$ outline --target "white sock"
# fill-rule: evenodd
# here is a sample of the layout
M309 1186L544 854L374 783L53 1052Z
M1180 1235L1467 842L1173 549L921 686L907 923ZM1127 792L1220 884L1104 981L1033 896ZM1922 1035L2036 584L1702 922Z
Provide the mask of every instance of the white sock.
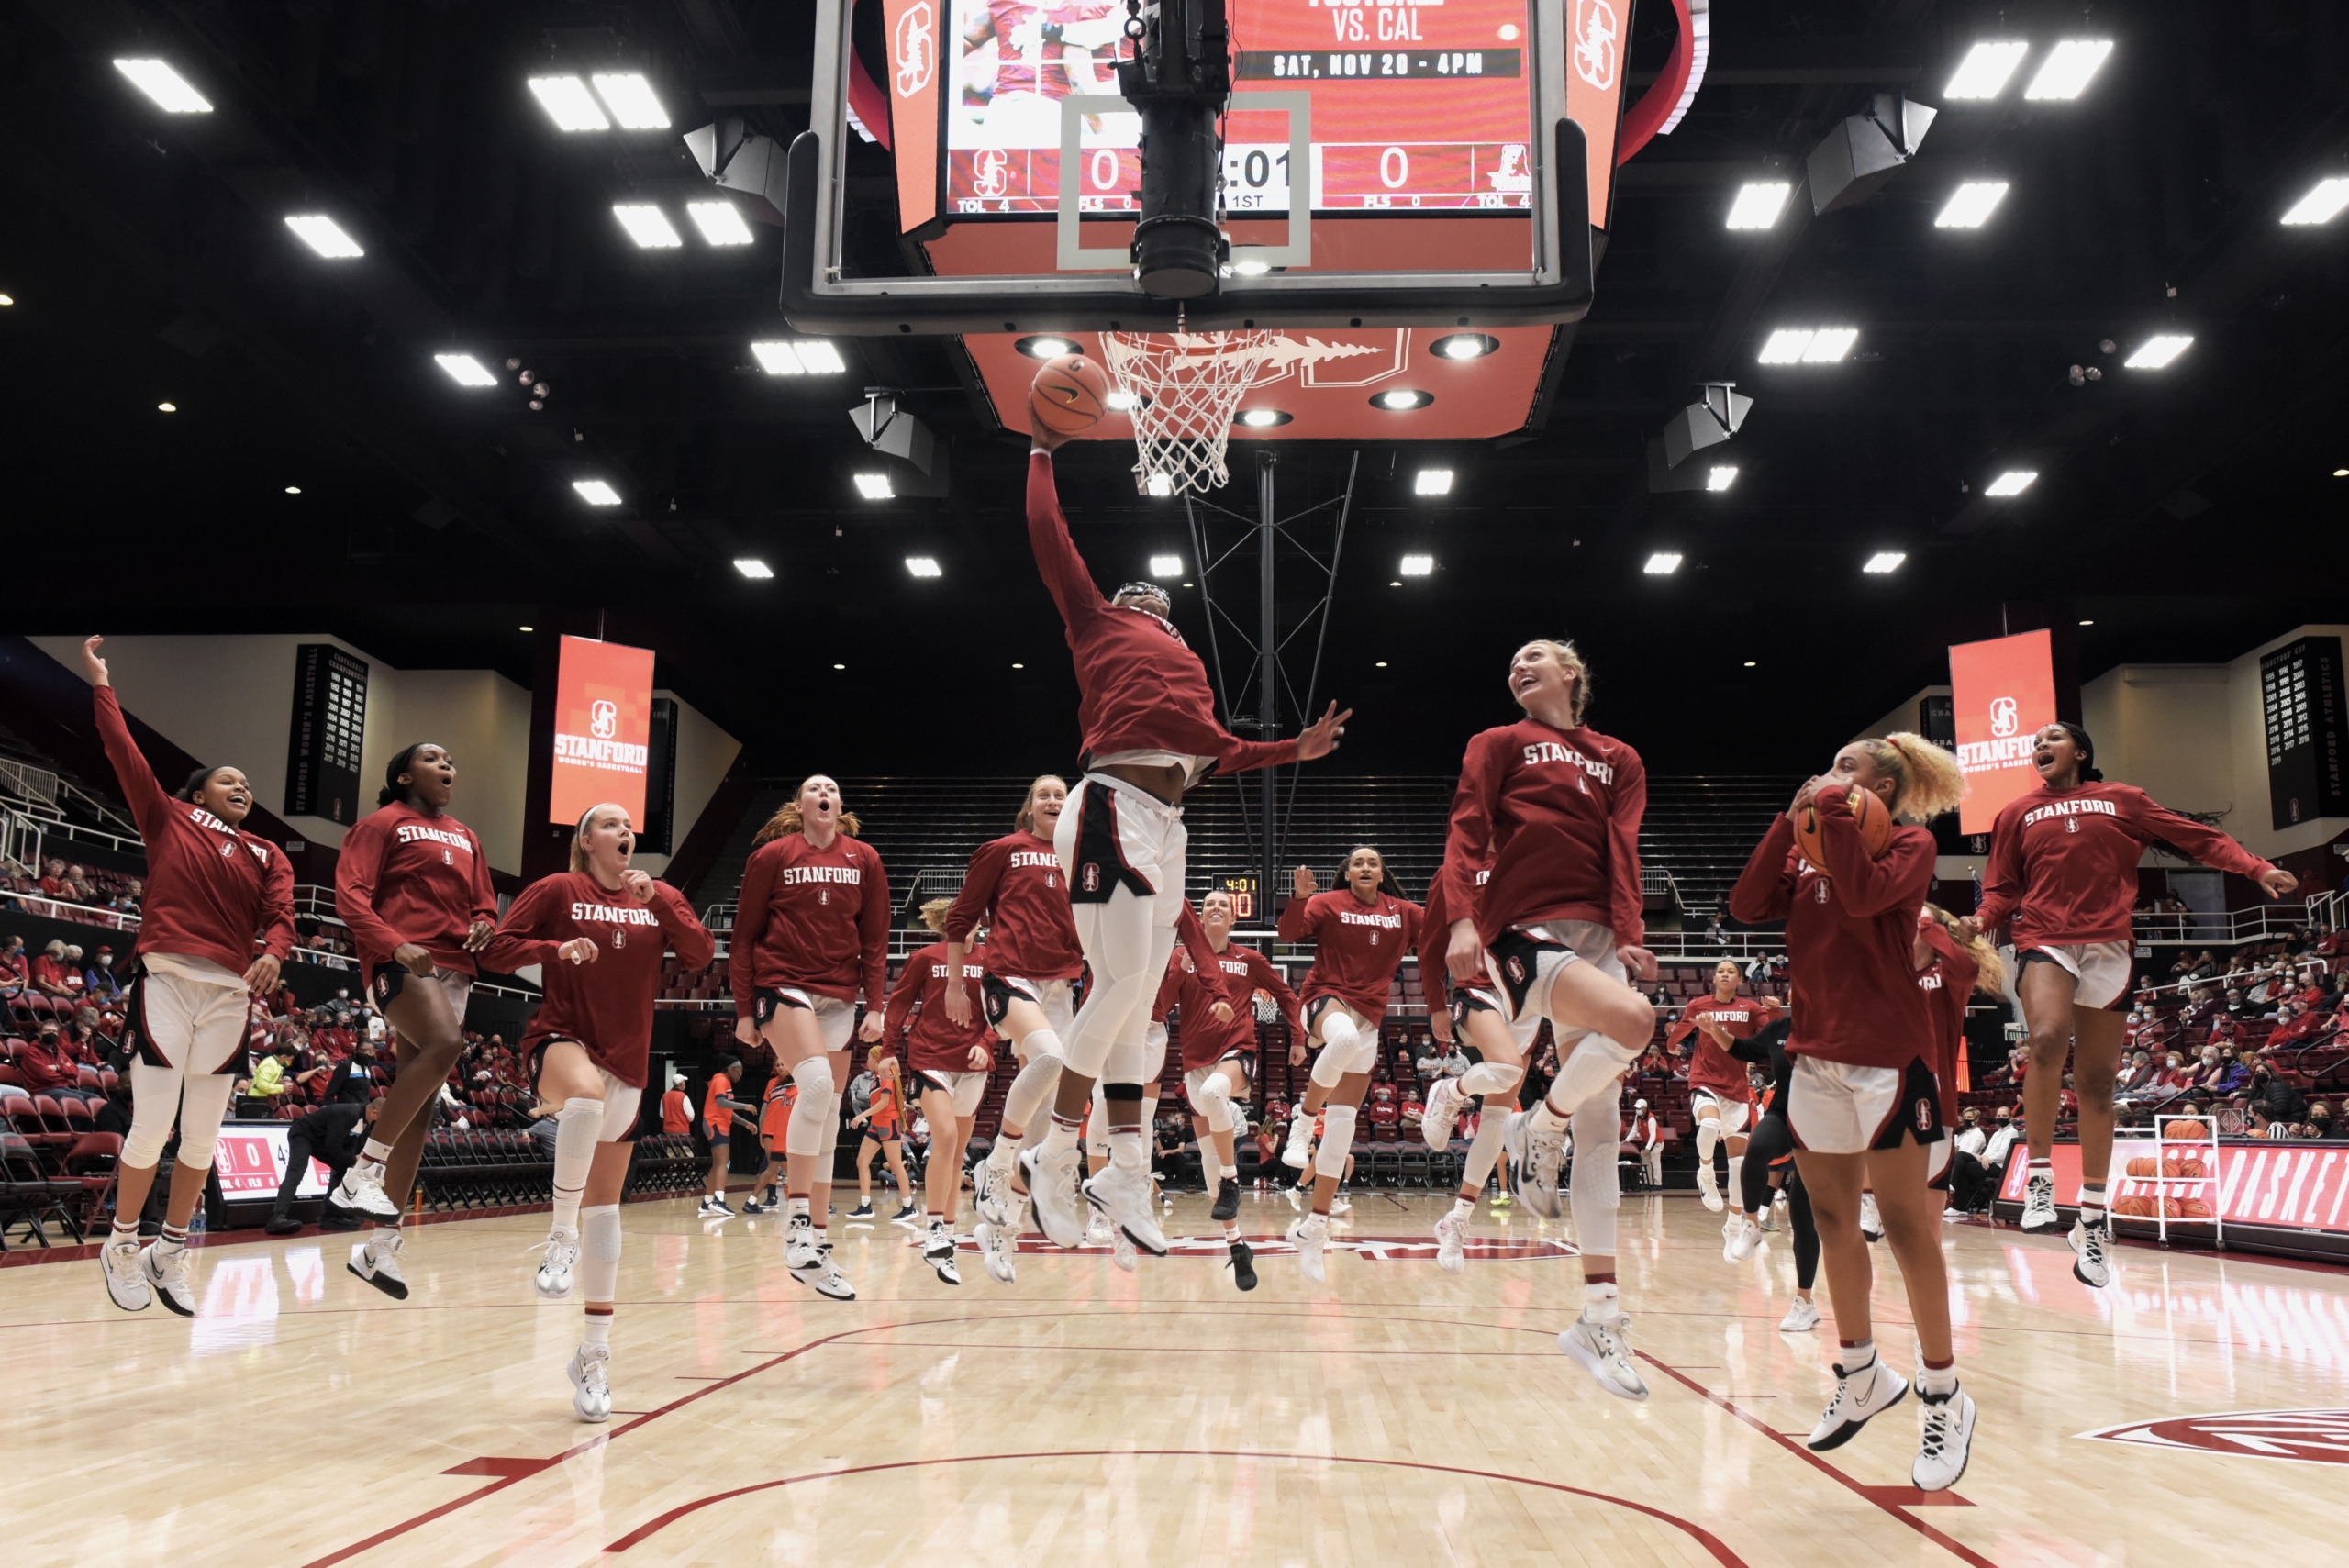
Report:
M1051 1126L1040 1148L1040 1159L1065 1156L1076 1150L1083 1123L1067 1121L1054 1112Z
M1108 1135L1110 1159L1114 1166L1129 1173L1140 1171L1145 1166L1145 1152L1142 1132L1138 1129L1115 1129Z
M388 1162L393 1151L391 1147L371 1137L364 1142L361 1162L380 1166Z
M810 1200L804 1196L786 1196L786 1217L788 1221L805 1221L809 1218Z
M1841 1363L1846 1374L1855 1373L1874 1364L1876 1359L1876 1352L1872 1338L1841 1347Z
M610 1331L613 1315L608 1312L600 1313L589 1312L584 1317L584 1330L582 1343L584 1348L600 1348L608 1351Z
M1924 1396L1943 1396L1954 1392L1959 1383L1954 1362L1949 1365L1937 1369L1923 1364L1920 1360L1917 1379L1917 1386L1920 1394Z
M1729 1159L1728 1167L1727 1191L1740 1205L1742 1201L1742 1171L1744 1162L1744 1155L1733 1155Z
M604 1102L597 1098L574 1097L566 1100L557 1118L558 1128L553 1164L552 1196L552 1222L555 1229L576 1231L584 1190L602 1129Z
M1613 1316L1619 1303L1618 1284L1613 1280L1586 1285L1584 1316L1596 1320Z

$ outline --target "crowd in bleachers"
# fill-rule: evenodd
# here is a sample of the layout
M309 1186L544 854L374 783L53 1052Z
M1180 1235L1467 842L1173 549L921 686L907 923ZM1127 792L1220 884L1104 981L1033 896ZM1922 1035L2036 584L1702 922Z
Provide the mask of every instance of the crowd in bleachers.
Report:
M0 861L0 910L17 910L47 917L75 919L101 925L117 925L121 917L138 915L143 890L141 878L101 868L88 868L54 858L45 861L39 872L10 858Z

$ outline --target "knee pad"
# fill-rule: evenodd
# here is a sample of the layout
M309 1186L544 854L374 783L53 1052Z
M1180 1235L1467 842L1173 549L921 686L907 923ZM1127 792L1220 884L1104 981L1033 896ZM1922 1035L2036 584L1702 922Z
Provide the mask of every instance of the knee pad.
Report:
M1127 1025L1138 1006L1145 1009L1143 1022L1147 1026L1147 1000L1154 992L1154 985L1138 973L1099 983L1076 1017L1074 1038L1065 1042L1063 1060L1079 1073L1097 1077L1114 1051L1129 1039ZM1142 1042L1141 1030L1130 1031L1136 1062Z
M158 1163L178 1112L181 1098L182 1078L179 1070L134 1062L130 1069L133 1090L133 1125L123 1144L118 1162L140 1168L151 1168Z
M1582 1035L1568 1054L1562 1054L1561 1067L1548 1095L1551 1103L1575 1108L1610 1087L1638 1053L1609 1037L1591 1032Z
M1351 1149L1358 1111L1354 1106L1329 1106L1323 1111L1323 1136L1316 1153L1315 1168L1317 1175L1341 1179L1351 1158Z
M1221 1134L1231 1130L1232 1107L1228 1081L1220 1072L1210 1072L1196 1097L1196 1106L1212 1132Z
M792 1071L792 1076L800 1092L785 1134L785 1151L791 1155L816 1156L825 1151L827 1127L836 1128L835 1090L830 1062L820 1052L801 1062Z
M1023 1065L1048 1059L1057 1063L1062 1057L1063 1049L1059 1035L1052 1029L1048 1028L1032 1031L1020 1039L1017 1046L1023 1058Z
M581 1211L582 1255L578 1272L583 1299L591 1302L608 1302L613 1298L621 1251L621 1225L618 1205L585 1207Z
M1496 1095L1510 1092L1524 1078L1523 1067L1510 1067L1488 1062L1479 1062L1468 1069L1458 1080L1458 1086L1464 1095L1475 1096Z
M821 1145L816 1152L826 1162L814 1179L817 1183L829 1184L832 1178L832 1160L837 1151L841 1134L841 1111L844 1096L835 1094L827 1097L821 1127Z
M1151 1051L1145 1030L1133 1030L1130 1038L1122 1036L1112 1044L1097 1076L1105 1080L1122 1084L1138 1084L1152 1078Z
M1716 1146L1721 1136L1716 1119L1708 1118L1698 1121L1695 1133L1696 1147L1700 1162L1709 1163Z
M197 1169L209 1169L213 1163L219 1125L218 1118L200 1118L195 1125L188 1125L189 1118L184 1116L181 1142L176 1158L178 1162Z
M1620 1129L1619 1105L1602 1097L1593 1097L1578 1107L1572 1120L1575 1153L1571 1174L1570 1206L1575 1227L1575 1243L1585 1252L1611 1257L1616 1250L1617 1211L1620 1206L1620 1173L1618 1162Z
M1164 1023L1152 1022L1145 1034L1143 1056L1139 1075L1145 1083L1156 1084L1162 1079L1168 1048L1168 1031Z
M1313 1066L1311 1079L1326 1090L1335 1088L1345 1074L1367 1070L1354 1065L1361 1037L1352 1019L1333 1006L1326 1012L1320 1025L1323 1047Z

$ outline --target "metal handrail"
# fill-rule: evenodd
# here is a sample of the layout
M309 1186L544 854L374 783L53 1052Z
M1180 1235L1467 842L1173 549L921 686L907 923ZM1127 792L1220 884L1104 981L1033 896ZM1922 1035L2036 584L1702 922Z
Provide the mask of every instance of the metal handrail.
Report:
M2142 912L2132 915L2132 931L2140 945L2232 946L2289 935L2305 928L2310 918L2307 904L2266 904L2254 908L2211 912L2158 913Z

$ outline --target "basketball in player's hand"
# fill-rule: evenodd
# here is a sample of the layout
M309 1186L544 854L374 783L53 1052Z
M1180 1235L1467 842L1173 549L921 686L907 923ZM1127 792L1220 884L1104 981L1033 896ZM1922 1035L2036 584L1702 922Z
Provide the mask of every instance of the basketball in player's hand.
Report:
M1891 842L1894 824L1880 796L1868 790L1854 786L1846 796L1865 847L1871 859L1881 858ZM1827 866L1818 809L1814 804L1807 804L1795 813L1795 833L1798 851L1809 863L1824 872Z
M1061 437L1082 435L1100 421L1107 410L1109 386L1107 375L1097 360L1083 354L1064 354L1045 362L1033 380L1029 397L1030 418L1037 425Z

